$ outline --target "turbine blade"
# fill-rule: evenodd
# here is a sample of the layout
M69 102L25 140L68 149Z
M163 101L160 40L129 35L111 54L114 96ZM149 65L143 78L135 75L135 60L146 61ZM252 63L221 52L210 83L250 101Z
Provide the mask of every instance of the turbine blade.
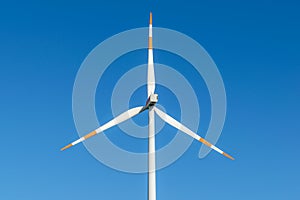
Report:
M152 36L152 13L150 13L149 31L148 49L148 69L147 86L147 90L148 96L149 98L150 94L154 94L155 88L155 77L154 68L153 53Z
M154 110L159 117L172 126L185 133L209 147L221 154L232 160L234 160L235 159L228 154L221 150L217 147L213 145L204 139L179 122L167 114L160 110L156 107L154 107Z
M112 120L103 125L102 126L86 135L71 143L60 149L62 151L71 147L91 137L95 136L95 135L108 129L129 119L142 112L143 105L139 107L136 107L129 110L121 114Z

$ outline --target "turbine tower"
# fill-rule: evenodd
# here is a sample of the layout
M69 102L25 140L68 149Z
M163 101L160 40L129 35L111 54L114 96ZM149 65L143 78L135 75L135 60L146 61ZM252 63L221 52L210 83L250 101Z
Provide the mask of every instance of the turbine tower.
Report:
M148 49L148 66L147 87L148 99L146 105L146 109L149 105L148 120L149 120L148 129L148 150L149 148L148 157L148 200L156 200L156 178L155 147L155 123L154 106L158 99L158 95L154 94L155 88L155 81L154 66L153 55L152 34L152 13L150 13L149 28Z
M156 170L155 147L155 114L159 116L163 120L170 125L199 141L214 150L232 160L235 159L209 142L204 139L188 128L173 118L156 107L155 106L158 100L158 96L155 92L155 79L154 66L153 55L152 32L152 13L150 13L149 27L148 50L148 59L147 82L147 91L148 97L145 105L133 108L125 112L91 132L75 141L67 145L60 150L62 151L71 147L91 137L104 131L129 119L135 116L144 111L148 110L148 162L148 200L156 200Z

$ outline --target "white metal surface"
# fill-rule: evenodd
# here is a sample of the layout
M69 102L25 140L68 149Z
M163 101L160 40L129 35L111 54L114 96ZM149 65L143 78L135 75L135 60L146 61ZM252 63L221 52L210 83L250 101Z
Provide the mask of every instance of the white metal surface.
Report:
M84 137L81 137L81 138L77 140L70 144L74 145L73 146L85 140Z
M148 200L156 200L156 173L155 147L155 130L154 107L150 107L149 110L148 117L149 115L149 123L148 127L149 135L149 142L148 151L149 149L148 156Z
M149 98L150 94L153 94L155 89L155 77L154 72L153 55L153 49L149 49L148 52L148 79L147 84L148 96Z
M149 34L148 55L148 69L147 86L147 90L148 96L149 98L150 94L154 94L155 88L155 80L154 67L153 54L152 37L152 14L150 14Z
M112 120L108 122L102 126L95 130L98 134L99 133L106 130L110 128L127 120L140 113L140 112L143 107L144 106L140 106L131 109L121 114Z
M199 136L195 133L183 125L179 122L177 121L173 118L156 107L155 106L154 110L156 114L166 122L172 126L178 129L194 138L194 139L198 140L202 137Z

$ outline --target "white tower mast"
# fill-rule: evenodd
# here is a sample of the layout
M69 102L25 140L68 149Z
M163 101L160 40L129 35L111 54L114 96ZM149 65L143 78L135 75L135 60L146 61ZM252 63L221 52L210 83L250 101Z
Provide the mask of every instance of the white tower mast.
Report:
M148 154L148 200L156 200L156 175L155 148L155 125L154 116L155 118L153 106L150 106L148 115L149 117L148 131L149 131L148 135L149 139ZM154 96L155 86L154 64L153 59L153 55L152 34L152 13L150 13L149 30L148 51L148 68L147 87L148 97L150 101L151 97L157 98L157 96Z

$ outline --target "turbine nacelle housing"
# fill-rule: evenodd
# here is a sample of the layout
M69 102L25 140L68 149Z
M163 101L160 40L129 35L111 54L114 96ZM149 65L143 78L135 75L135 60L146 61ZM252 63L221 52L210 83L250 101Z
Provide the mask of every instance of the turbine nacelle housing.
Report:
M142 112L146 110L147 109L148 109L153 106L158 102L158 94L150 94L150 95L147 100L146 103L146 105L142 108L140 112Z
M146 103L146 107L150 107L155 105L157 103L158 99L158 94L151 94L148 99Z

